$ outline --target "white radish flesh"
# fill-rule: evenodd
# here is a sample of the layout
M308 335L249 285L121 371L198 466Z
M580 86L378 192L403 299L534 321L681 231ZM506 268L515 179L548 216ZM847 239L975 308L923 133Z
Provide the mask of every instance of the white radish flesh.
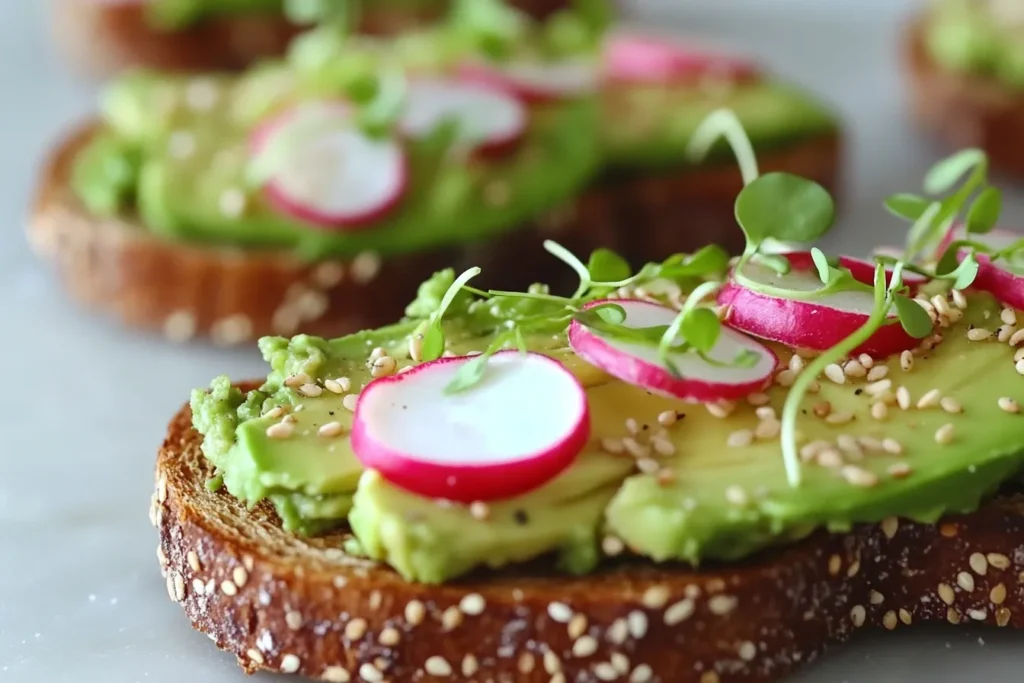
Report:
M468 80L486 83L513 93L528 102L537 103L588 96L596 92L600 81L598 68L595 62L587 59L571 59L555 62L537 62L529 61L495 64L475 61L464 64L461 68L462 75Z
M506 351L495 354L488 362L482 381L459 393L449 394L444 391L471 357L446 358L421 365L410 371L374 381L363 390L357 404L351 442L355 454L366 467L377 471L394 485L421 496L465 503L509 499L540 487L570 466L586 445L590 432L589 410L584 389L574 375L556 361L540 354Z
M726 322L730 326L761 338L781 343L793 348L823 351L830 349L865 325L874 309L874 298L871 293L862 291L845 291L803 300L780 297L750 288L731 279L721 291L718 302L729 307ZM794 292L810 292L820 289L823 285L816 272L801 266L801 258L791 258L792 269L785 276L755 262L743 265L743 276L755 283ZM899 323L895 312L890 311L887 323L878 329L855 353L866 353L874 357L883 357L916 347L919 341L907 334Z
M454 121L458 129L458 140L486 154L497 154L511 150L523 137L528 121L528 111L520 100L503 90L481 83L436 79L417 79L409 84L406 109L400 124L403 132L412 137L422 137L430 134L447 121Z
M570 326L569 339L573 351L579 356L612 376L660 395L696 402L714 402L738 399L761 390L770 382L779 361L774 353L758 342L733 330L723 327L719 339L708 355L712 359L727 366L709 363L694 352L671 353L670 358L681 376L674 376L660 359L657 347L624 341L600 335L575 320ZM650 302L631 300L607 300L594 303L589 306L612 302L622 306L626 313L623 325L633 328L640 328L670 325L678 314L675 310ZM733 364L742 351L756 354L756 362L742 366Z
M405 153L395 140L371 138L357 127L347 106L331 103L316 103L287 112L257 131L253 139L253 150L258 154L278 140L277 136L292 136L293 140L281 144L277 168L266 185L266 194L270 203L283 213L315 226L327 229L353 229L370 225L395 208L405 193L408 181ZM303 134L304 128L314 132Z

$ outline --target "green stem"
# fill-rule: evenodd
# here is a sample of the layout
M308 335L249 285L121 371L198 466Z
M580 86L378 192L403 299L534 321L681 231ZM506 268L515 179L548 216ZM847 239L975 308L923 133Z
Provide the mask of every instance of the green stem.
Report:
M808 365L795 381L784 404L781 421L781 443L787 478L791 487L798 487L801 482L801 472L796 440L796 424L802 402L811 385L825 369L829 365L846 357L855 349L867 341L885 322L890 307L885 284L885 269L880 265L876 267L874 292L875 304L872 314L864 325L838 344L820 355Z
M748 185L760 176L755 152L740 120L732 110L720 109L712 113L702 122L689 141L686 152L688 156L696 161L700 161L704 159L714 144L721 137L725 138L733 150L742 174L744 185Z

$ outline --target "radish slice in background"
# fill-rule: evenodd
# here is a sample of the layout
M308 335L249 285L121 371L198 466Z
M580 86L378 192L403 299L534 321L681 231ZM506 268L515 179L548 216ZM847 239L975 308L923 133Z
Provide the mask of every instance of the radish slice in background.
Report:
M604 72L609 79L627 82L659 84L690 80L705 77L731 81L750 81L760 77L760 69L756 63L738 56L715 52L696 46L691 46L665 38L634 34L620 34L611 37L607 42L604 55Z
M979 265L978 273L971 287L989 293L1002 303L1018 309L1024 309L1024 272L1017 272L1011 269L1005 261L992 262L989 256L982 254L976 254ZM949 231L940 246L939 253L943 254L954 240L967 239L982 243L996 250L1004 249L1024 239L1024 235L1007 230L995 230L982 235L968 235L962 226L956 226ZM965 254L961 250L960 257Z
M723 288L718 298L719 304L730 306L725 323L755 336L796 348L823 351L831 348L863 326L867 321L874 307L873 295L867 292L839 292L818 297L812 300L795 300L762 293L731 280ZM792 269L785 276L754 262L743 266L743 275L754 282L793 291L813 291L822 288L822 283L815 270L802 267L799 259L791 256ZM920 343L902 328L895 312L889 312L891 323L883 326L866 342L854 351L880 358L916 347Z
M672 353L671 358L682 377L676 377L662 364L656 347L623 341L601 335L574 320L569 329L569 345L578 356L618 379L661 395L696 402L714 402L739 399L765 388L771 381L779 360L772 351L758 342L733 330L723 327L719 339L708 355L712 360L730 365L743 350L757 354L756 362L747 367L731 366L725 367L709 363L694 352ZM588 307L606 303L617 303L626 311L625 326L639 328L670 325L679 313L674 310L652 302L614 299L590 303Z
M361 393L356 409L351 441L353 451L365 467L376 470L390 483L421 496L465 503L506 499L537 489L571 465L589 441L591 419L584 389L574 375L553 359L539 354L505 351L494 354L488 362L484 378L476 386L456 394L445 394L445 389L471 357L446 358L417 366L408 372L371 382Z
M374 139L356 127L348 107L337 103L316 103L299 107L283 114L257 130L252 137L252 150L257 155L265 154L272 157L273 170L265 187L266 198L279 211L312 225L327 229L353 229L370 225L397 206L404 194L408 184L405 154L398 142L390 139Z
M412 137L427 136L447 121L454 120L458 127L458 139L473 146L482 153L497 154L511 150L523 137L528 121L528 111L520 100L503 90L483 83L436 79L419 79L408 83L406 110L400 124L404 133Z
M841 255L839 259L839 265L848 270L857 281L873 286L876 266L874 262ZM929 281L928 277L920 274L904 270L901 275L903 283L912 289ZM893 268L886 268L886 285L892 282ZM896 258L901 258L903 254L898 254Z
M973 234L969 235L961 224L950 229L943 239L939 247L937 256L942 256L953 241L966 239L986 245L993 249L998 250L1008 247L1024 238L1024 234L1002 229L993 230L988 233L980 235Z
M597 65L594 61L580 58L555 62L536 62L528 61L499 64L474 61L463 64L460 69L462 76L469 81L484 83L506 90L531 103L540 103L591 95L597 91L600 79Z

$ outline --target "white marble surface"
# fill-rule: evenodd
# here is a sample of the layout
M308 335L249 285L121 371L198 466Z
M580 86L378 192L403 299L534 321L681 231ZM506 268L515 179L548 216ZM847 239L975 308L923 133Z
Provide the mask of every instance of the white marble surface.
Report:
M146 518L153 459L167 419L192 389L225 370L237 378L263 372L254 353L172 348L155 340L123 332L74 310L30 255L20 233L38 157L60 127L91 108L93 90L62 72L45 44L43 0L4 0L0 5L0 251L0 327L6 389L0 393L0 683L154 683L243 681L231 660L190 629L178 607L168 602L153 551L157 542ZM892 189L914 189L933 153L904 124L894 55L895 31L908 3L891 0L637 0L646 15L672 15L678 26L740 45L767 59L776 69L820 90L842 110L851 127L852 150L845 218L832 246L862 253L874 242L890 241L896 224L880 211L881 196ZM914 679L942 683L964 680L1021 681L1024 675L1024 636L969 628L960 630L937 628L866 637L792 680L796 683L895 683ZM1010 221L1024 217L1019 193L1009 202Z

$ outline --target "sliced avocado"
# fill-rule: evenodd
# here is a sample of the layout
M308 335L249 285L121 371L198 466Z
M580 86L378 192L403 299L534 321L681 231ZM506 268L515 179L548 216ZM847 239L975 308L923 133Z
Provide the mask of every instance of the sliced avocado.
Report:
M71 185L90 212L102 216L114 216L132 201L135 194L135 187L139 173L140 154L138 149L123 139L109 133L96 136L76 158L72 172Z
M939 0L931 9L924 31L924 43L932 58L946 69L986 76L993 76L1009 87L1016 88L1024 87L1024 59L1020 46L1020 17L1006 17L996 12L1008 13L1013 8L1008 4L997 9L995 3L973 2L966 0Z

